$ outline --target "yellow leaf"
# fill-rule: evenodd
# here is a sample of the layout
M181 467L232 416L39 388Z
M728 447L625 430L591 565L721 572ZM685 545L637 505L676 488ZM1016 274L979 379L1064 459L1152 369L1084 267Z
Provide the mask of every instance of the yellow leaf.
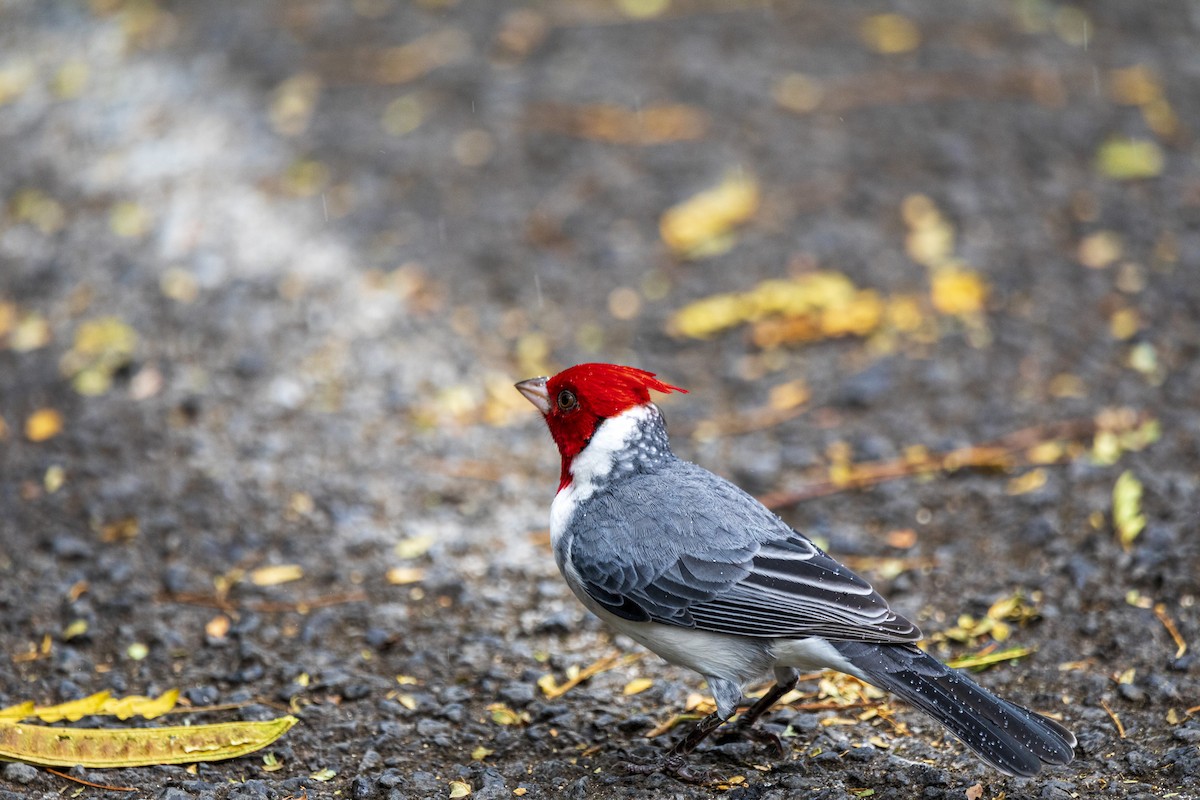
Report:
M40 314L36 312L30 312L19 319L12 331L8 344L11 349L17 352L27 352L41 348L51 341L51 331L48 321Z
M664 212L660 221L660 234L664 242L676 253L688 257L708 246L751 218L758 210L760 199L757 181L743 174L733 173L717 186L696 195Z
M0 758L41 766L70 767L78 764L86 768L116 768L222 760L246 755L273 743L298 721L295 717L286 716L262 722L236 722L154 728L96 729L88 728L63 728L0 722Z
M472 760L481 761L494 753L494 751L481 745L478 746L472 751L471 756Z
M1161 81L1153 71L1144 65L1138 64L1127 68L1115 69L1110 72L1110 80L1109 91L1113 101L1125 105L1144 106L1161 99L1163 94Z
M406 538L396 543L394 550L396 557L403 559L415 559L427 553L436 540L430 533Z
M1026 456L1030 463L1040 465L1056 464L1064 457L1066 451L1062 442L1054 440L1039 443L1033 446L1026 452Z
M1034 648L1024 647L1013 647L1002 650L966 655L947 661L946 665L954 669L968 669L974 671L980 671L991 665L1005 661L1023 657L1032 653Z
M114 205L110 214L110 227L115 234L123 238L140 238L148 231L150 224L150 216L147 210L136 202L124 201Z
M777 104L789 111L796 113L805 113L813 111L819 107L824 96L824 90L818 81L802 73L789 73L780 78L772 88L772 95Z
M136 348L137 334L127 323L116 317L105 317L81 323L76 331L72 349L65 354L60 361L60 371L72 380L73 387L80 393L89 396L101 395L109 389L115 372L129 363Z
M311 779L321 782L327 782L333 779L338 773L334 770L329 768L325 768L315 772L310 775Z
M303 568L296 564L285 564L281 565L270 565L257 568L249 573L250 580L254 585L262 587L273 586L298 580L303 577Z
M101 691L81 699L46 707L37 707L30 716L34 716L44 722L51 723L63 720L76 721L85 716L100 714L102 709L111 696L109 691Z
M1107 267L1119 259L1123 252L1123 244L1119 235L1112 231L1102 230L1087 235L1080 242L1077 249L1077 259L1082 265L1094 269L1101 269Z
M456 780L449 783L449 798L460 798L468 796L472 793L472 789L470 785L463 781Z
M1021 495L1036 491L1044 486L1047 481L1047 471L1041 468L1036 468L1009 481L1007 487L1007 494L1012 495Z
M43 442L56 436L61 432L63 425L63 419L61 414L53 409L39 409L31 414L27 419L25 425L25 435L31 442Z
M1113 522L1120 543L1127 551L1131 547L1134 541L1144 528L1147 521L1141 511L1141 503L1143 488L1141 483L1132 472L1127 470L1120 475L1113 488Z
M623 694L626 696L636 695L649 689L654 683L652 679L643 677L641 678L636 678L628 682L623 689Z
M617 0L617 6L627 17L638 20L655 18L663 14L670 7L670 0Z
M139 696L130 696L122 698L106 698L99 711L94 713L115 716L119 719L123 720L138 716L148 719L153 719L169 712L175 707L179 694L179 689L171 689L154 698Z
M1159 146L1153 140L1125 138L1112 138L1103 144L1097 154L1096 167L1103 175L1118 180L1134 180L1155 177L1162 173L1165 163L1165 157Z
M801 406L808 402L811 396L811 392L806 382L802 379L797 379L777 386L771 389L769 393L768 406L772 409L778 411L790 410Z
M920 45L920 32L914 23L907 17L892 13L884 13L867 17L860 26L859 34L865 45L873 51L882 54L898 54L913 51Z
M982 311L987 295L987 286L978 273L968 270L950 269L936 271L931 280L932 284L931 291L933 304L939 312L949 315L976 314Z
M527 721L527 714L517 712L506 705L502 703L494 703L486 707L494 723L507 726L521 723Z
M65 480L65 469L60 465L52 465L46 469L43 479L43 484L48 494L52 494L59 490L62 486Z
M1114 339L1121 340L1127 340L1133 337L1141 327L1140 317L1136 308L1120 308L1115 311L1110 319L1110 332Z
M6 721L15 722L25 718L35 715L35 705L31 700L26 702L0 709L0 725Z
M390 584L397 585L406 585L419 582L424 579L424 570L420 568L408 567L396 567L388 570L386 574L386 579Z

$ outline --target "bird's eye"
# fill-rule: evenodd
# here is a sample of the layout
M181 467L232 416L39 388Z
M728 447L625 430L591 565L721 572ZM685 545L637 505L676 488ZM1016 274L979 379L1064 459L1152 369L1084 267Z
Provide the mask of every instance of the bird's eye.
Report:
M569 390L562 390L557 397L557 404L559 409L563 411L568 411L576 407L577 403L577 399L574 393Z

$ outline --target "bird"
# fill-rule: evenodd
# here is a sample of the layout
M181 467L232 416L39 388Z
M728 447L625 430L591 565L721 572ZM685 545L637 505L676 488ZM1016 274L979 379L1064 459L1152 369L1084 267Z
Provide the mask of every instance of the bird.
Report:
M568 586L585 607L614 629L668 661L701 674L713 696L715 709L651 764L626 764L631 773L666 773L684 781L703 782L706 774L689 766L689 757L701 742L736 715L748 684L771 673L775 683L725 730L755 739L780 740L752 725L795 685L801 672L828 669L848 674L902 698L944 726L989 765L1007 776L1033 777L1046 765L1064 766L1073 760L1076 737L1060 723L995 695L917 647L922 634L916 625L896 612L872 586L733 483L672 453L664 417L649 393L687 393L645 370L612 364L583 363L548 377L530 378L515 386L541 413L561 456L560 481L549 512L554 559Z

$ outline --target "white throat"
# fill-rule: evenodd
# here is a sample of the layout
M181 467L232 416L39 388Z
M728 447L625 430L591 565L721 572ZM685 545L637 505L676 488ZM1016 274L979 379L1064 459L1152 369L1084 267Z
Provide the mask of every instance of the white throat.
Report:
M572 481L558 492L551 506L551 528L552 543L556 549L559 541L566 530L579 503L589 498L622 458L622 454L629 452L629 442L635 437L640 426L650 416L659 413L652 404L644 404L629 409L602 422L587 445L572 461L570 469Z

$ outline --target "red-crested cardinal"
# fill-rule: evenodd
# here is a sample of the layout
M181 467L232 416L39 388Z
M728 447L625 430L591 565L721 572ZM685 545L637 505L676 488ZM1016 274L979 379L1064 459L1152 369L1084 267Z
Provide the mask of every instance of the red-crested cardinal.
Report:
M687 757L705 738L735 714L748 682L772 670L776 684L738 719L734 730L753 734L749 727L797 683L798 671L832 668L898 695L945 726L989 764L1007 775L1032 776L1045 764L1064 765L1072 760L1076 738L1059 723L995 696L914 646L922 636L916 625L895 612L870 585L733 484L672 454L661 410L650 401L650 392L685 392L640 369L606 364L581 364L551 377L525 380L515 385L542 413L561 455L561 481L551 507L551 538L557 564L569 586L585 606L613 628L671 662L704 675L718 710L703 719L655 765L630 765L635 772L665 771L685 780L701 779L687 768Z

